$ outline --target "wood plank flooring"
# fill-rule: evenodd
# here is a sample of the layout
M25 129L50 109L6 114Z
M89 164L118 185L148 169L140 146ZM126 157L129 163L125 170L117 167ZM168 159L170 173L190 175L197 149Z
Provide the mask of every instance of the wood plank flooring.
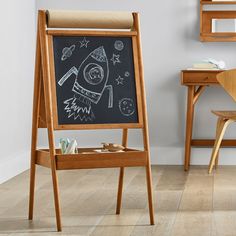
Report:
M5 235L79 235L104 236L143 236L147 235L170 236L236 236L236 167L230 166L221 167L211 175L207 175L207 166L191 166L189 173L184 172L182 166L152 166L155 212L156 222L155 226L150 226L148 213L145 172L144 168L126 168L124 182L124 189L122 209L119 216L115 215L116 195L119 169L80 170L70 171L59 171L59 180L63 230L60 234L56 232L55 223L53 197L51 178L49 169L37 167L36 183L35 216L33 222L27 221L29 181L29 170L0 185L0 236Z

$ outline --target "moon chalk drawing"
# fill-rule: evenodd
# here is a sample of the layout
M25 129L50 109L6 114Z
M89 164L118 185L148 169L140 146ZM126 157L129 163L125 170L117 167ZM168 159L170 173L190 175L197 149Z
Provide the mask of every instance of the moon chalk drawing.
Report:
M124 43L120 40L116 40L114 44L114 48L119 51L122 51L124 47Z
M82 41L78 41L80 42L80 48L84 48L83 47L87 48L88 44L90 41L85 39L87 38L85 36Z
M57 82L61 87L71 75L76 75L75 81L72 88L72 93L73 97L65 100L64 102L65 106L64 110L67 112L68 118L74 117L74 120L79 119L82 121L86 121L95 119L92 109L92 102L95 106L99 102L105 90L108 90L109 94L108 101L108 108L113 108L113 89L112 85L107 85L109 74L109 68L107 56L103 46L100 46L91 52L82 62L79 67L74 66Z
M121 85L119 84L123 85L124 77L123 79L120 75L115 79L117 83L117 85Z
M70 47L64 47L62 51L61 61L65 61L67 59L72 56L73 52L75 49L75 45L71 45Z
M116 65L116 63L121 63L120 59L120 55L119 54L115 55L117 54L113 54L112 58L110 59L113 63L113 65Z
M119 103L119 109L122 115L126 116L130 116L134 114L135 110L134 102L133 99L129 98L124 98L120 100Z

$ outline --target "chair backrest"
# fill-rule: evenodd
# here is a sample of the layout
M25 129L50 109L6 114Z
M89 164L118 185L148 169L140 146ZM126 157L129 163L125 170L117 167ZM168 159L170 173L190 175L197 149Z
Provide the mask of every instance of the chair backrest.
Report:
M217 76L217 80L218 80L220 84L226 91L234 100L236 103L236 69L231 69L233 70L228 70L218 74Z

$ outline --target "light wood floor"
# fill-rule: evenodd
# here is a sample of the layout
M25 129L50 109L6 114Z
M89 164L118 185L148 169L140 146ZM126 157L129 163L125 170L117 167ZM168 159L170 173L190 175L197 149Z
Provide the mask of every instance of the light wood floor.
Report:
M122 210L120 216L115 215L115 209L118 174L118 169L109 169L66 171L59 171L59 178L63 229L62 233L56 233L50 170L42 168L37 168L37 186L35 206L35 219L31 223L27 219L29 171L27 171L5 183L0 186L0 236L5 235L81 235L124 236L128 235L137 236L151 235L164 236L236 236L236 167L221 167L211 175L207 175L207 167L191 167L189 173L184 172L182 166L161 166L152 168L155 206L156 226L150 226L147 205L147 200L144 168L127 168L125 174L125 181Z

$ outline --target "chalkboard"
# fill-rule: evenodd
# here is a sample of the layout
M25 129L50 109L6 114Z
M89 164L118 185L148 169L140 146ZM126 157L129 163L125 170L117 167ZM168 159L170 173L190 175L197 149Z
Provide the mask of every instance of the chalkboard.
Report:
M58 121L58 125L75 124L108 124L131 123L138 123L138 113L136 91L132 42L132 37L87 36L86 37L76 36L53 36L53 44L55 71L56 94Z

